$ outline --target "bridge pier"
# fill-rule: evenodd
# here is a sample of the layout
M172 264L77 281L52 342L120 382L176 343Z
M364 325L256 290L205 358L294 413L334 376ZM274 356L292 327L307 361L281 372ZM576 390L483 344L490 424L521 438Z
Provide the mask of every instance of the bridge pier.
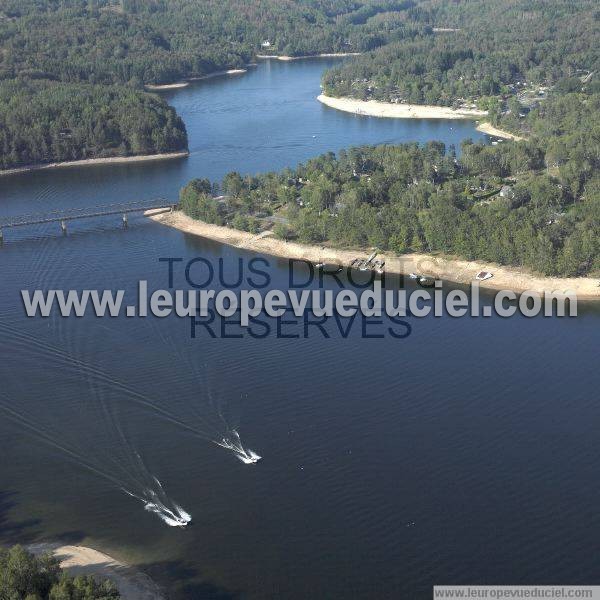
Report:
M123 227L128 228L129 213L143 213L160 209L160 213L175 209L177 205L162 199L149 201L139 201L131 203L118 203L100 206L82 207L53 211L45 214L4 217L0 217L0 245L2 244L3 238L2 230L8 228L50 223L59 223L63 235L67 235L67 221L121 215Z
M0 229L0 247L2 247L4 242L3 231L4 230Z

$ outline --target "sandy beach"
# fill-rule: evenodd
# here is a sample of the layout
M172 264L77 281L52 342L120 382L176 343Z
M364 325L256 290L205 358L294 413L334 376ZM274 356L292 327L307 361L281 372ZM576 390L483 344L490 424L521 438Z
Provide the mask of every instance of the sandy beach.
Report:
M240 69L233 69L218 71L213 72L206 75L201 76L197 77L192 77L187 80L188 82L199 81L221 76L243 74L247 72L247 69L238 68ZM247 66L252 66L251 64Z
M157 91L177 89L186 88L190 83L186 81L184 82L180 82L168 84L145 84L145 88L150 91Z
M255 58L262 59L276 59L282 61L292 61L313 58L330 58L350 56L357 56L362 53L357 52L352 53L324 53L312 55L297 56L279 55L273 55L257 54Z
M518 268L443 256L414 253L398 256L383 253L377 257L386 261L386 272L407 275L412 272L456 283L467 285L473 282L476 274L483 270L493 273L493 278L480 283L482 288L510 290L520 293L525 291L550 292L575 292L579 299L600 300L599 280L591 278L563 278L539 276ZM256 235L225 227L209 224L192 219L179 211L149 216L155 221L175 228L187 233L200 236L239 248L274 256L307 260L311 262L330 262L347 266L358 257L364 258L371 253L371 249L342 250L283 241L274 237L270 231Z
M398 104L374 101L364 101L348 98L335 98L320 94L317 99L322 103L330 107L355 114L387 118L447 119L476 119L487 115L487 111L472 109L460 109L456 110L449 107L422 105ZM476 128L480 132L493 136L514 141L521 141L525 138L497 128L488 123L479 123Z
M0 171L0 176L5 175L9 175L41 170L72 167L118 164L123 164L147 162L183 158L189 156L189 152L183 150L182 152L166 153L151 155L142 155L123 157L112 157L92 159L35 165L31 165L17 168Z
M454 109L450 107L426 105L397 104L377 101L373 100L365 101L349 98L336 98L321 94L316 98L322 103L332 108L343 111L361 115L388 118L447 119L477 119L487 115L486 111L471 109Z
M148 91L161 91L185 88L189 86L191 82L199 81L221 76L242 74L247 72L247 69L243 68L235 68L237 69L232 69L217 71L202 76L194 77L188 77L185 81L168 84L146 84L145 87Z
M94 575L104 579L110 579L116 585L124 600L165 600L159 588L148 576L135 569L120 562L107 555L88 547L44 543L28 545L27 550L35 554L40 554L51 552L60 559L61 567L74 576L81 575Z
M479 131L489 135L505 139L516 141L522 141L526 139L524 138L497 128L488 123L481 123L475 128Z

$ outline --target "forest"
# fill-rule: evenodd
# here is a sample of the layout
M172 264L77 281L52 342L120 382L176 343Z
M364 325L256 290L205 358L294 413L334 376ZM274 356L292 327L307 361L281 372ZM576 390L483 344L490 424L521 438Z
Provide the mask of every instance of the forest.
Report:
M115 600L121 597L115 586L109 580L99 581L90 576L82 576L72 577L61 571L58 559L48 554L37 557L20 546L15 546L9 549L0 549L0 598L8 600L24 599L29 600Z
M460 0L452 3L433 0L407 10L403 15L413 27L412 34L341 65L327 72L322 80L327 95L419 104L452 105L464 102L485 103L490 96L511 96L535 86L552 86L560 80L596 71L600 63L600 12L594 0L573 1L559 0L548 2L524 0Z
M401 33L402 25L382 27L376 17L389 11L399 11L413 6L412 0L92 0L5 0L0 7L0 80L26 74L31 77L73 82L140 84L173 82L178 79L199 76L222 69L242 66L251 60L264 41L270 41L269 52L292 55L318 54L324 52L362 52L396 39Z
M271 229L279 237L313 244L327 243L339 247L378 248L400 254L410 252L436 252L527 268L545 275L580 276L600 272L600 95L577 92L552 95L542 107L526 116L532 136L525 142L507 142L493 146L466 140L460 150L438 143L353 148L317 157L300 166L277 173L243 177L232 171L219 186L203 179L192 181L181 191L180 206L188 215L205 221L253 232Z
M160 153L187 150L187 137L184 124L173 109L157 96L120 86L108 86L58 83L45 80L24 80L0 82L0 168L10 168L59 161L70 161L92 158Z

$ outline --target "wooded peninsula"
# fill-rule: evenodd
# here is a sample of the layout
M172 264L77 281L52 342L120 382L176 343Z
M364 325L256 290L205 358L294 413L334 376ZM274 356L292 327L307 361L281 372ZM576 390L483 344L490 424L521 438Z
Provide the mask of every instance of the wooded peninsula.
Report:
M436 142L390 146L366 146L323 155L293 169L251 177L232 172L218 185L201 179L190 182L181 192L180 205L187 215L204 221L257 233L270 228L280 238L313 244L328 243L335 247L374 247L400 254L411 252L435 252L527 268L538 273L568 277L589 275L600 271L600 147L599 94L580 92L552 95L524 120L531 136L528 140L491 145L466 140L459 149Z

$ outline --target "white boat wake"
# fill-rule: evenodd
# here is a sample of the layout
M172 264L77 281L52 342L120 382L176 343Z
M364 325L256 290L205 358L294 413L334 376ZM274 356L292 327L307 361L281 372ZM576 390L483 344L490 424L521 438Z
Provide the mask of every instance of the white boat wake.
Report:
M200 365L192 359L195 355L192 348L188 351L184 350L181 342L166 334L151 319L150 324L164 345L168 349L167 356L178 356L177 365L185 365L191 377L190 382L193 390L193 394L185 405L186 415L177 415L177 411L168 413L170 421L182 426L202 438L233 452L236 457L245 464L254 464L263 458L250 449L244 447L236 427L232 422L231 416L227 417L230 407L229 402L222 399L218 391L213 393L214 388L219 389L217 385L211 385L208 364ZM198 393L198 383L204 393ZM183 378L180 377L178 383L181 384ZM192 412L192 419L189 418L189 412ZM166 412L161 409L162 414Z
M154 478L156 485L156 489L148 488L143 491L141 495L136 494L124 488L125 493L141 501L144 505L144 509L157 515L163 522L172 527L176 527L185 528L192 520L192 516L174 501L170 500L164 491L162 485L158 479Z
M21 343L44 354L46 360L53 360L63 368L71 369L86 380L91 392L87 408L110 413L111 396L125 396L143 408L151 410L158 417L232 452L236 458L245 464L256 464L262 457L243 445L236 427L238 419L230 415L230 400L224 400L218 392L214 395L207 367L201 368L191 357L193 353L183 351L181 345L158 327L153 327L171 354L179 357L178 364L187 366L192 378L189 383L201 383L204 390L196 400L185 404L185 413L166 406L100 367L77 356L75 350L68 351L68 337L63 335L62 346L58 346L50 342L19 330L0 318L0 331L13 335L15 343ZM107 430L117 431L120 438L112 449L119 448L122 454L117 462L113 457L105 457L112 462L116 462L116 467L122 470L125 462L125 478L131 476L130 468L139 475L135 465L127 464L136 461L131 454L136 454L135 449L129 447L118 423L113 416L102 414L107 420ZM149 498L147 510L166 515L168 519L178 522L177 511L170 509L163 510ZM53 436L54 440L60 440L63 436L59 434ZM145 502L139 493L131 495ZM103 470L96 467L97 460L92 460L96 471ZM122 487L130 494L131 485ZM193 413L191 420L189 414L190 408ZM136 491L141 489L135 484ZM141 470L146 470L142 463Z
M235 429L232 429L227 437L224 437L219 441L214 442L224 448L231 450L237 458L245 464L254 464L263 458L250 449L244 447L238 433Z
M132 478L134 482L138 483L140 491L137 493L123 487L123 491L129 495L141 501L144 505L145 510L156 514L163 522L172 527L176 527L185 528L192 520L192 516L179 505L170 498L165 491L161 482L156 476L149 472L140 455L135 449L132 449L135 457L134 474L137 470L137 477Z
M163 506L150 502L145 504L145 509L156 514L168 525L172 527L186 527L191 521L191 517L184 510L182 515L178 509L175 513Z
M192 517L183 508L168 497L161 483L147 468L139 453L123 437L121 446L115 445L124 453L126 458L123 462L113 461L108 464L101 464L94 456L70 444L65 440L65 436L51 430L48 426L37 422L12 407L10 400L4 394L0 394L0 411L13 421L28 431L40 441L62 452L69 460L111 483L131 497L141 501L147 511L157 514L162 521L172 527L185 527L192 521ZM123 436L122 431L118 428L118 435ZM114 469L108 469L110 463Z

